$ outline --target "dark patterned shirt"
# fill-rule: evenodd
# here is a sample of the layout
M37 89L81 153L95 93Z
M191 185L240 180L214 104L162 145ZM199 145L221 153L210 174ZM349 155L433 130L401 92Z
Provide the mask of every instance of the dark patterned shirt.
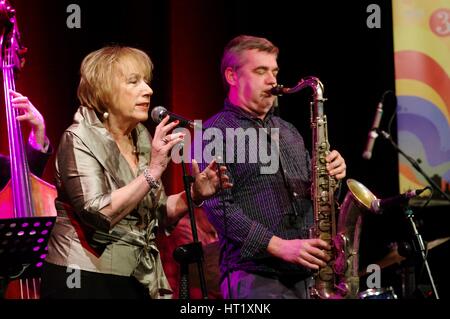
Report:
M53 152L53 149L51 145L49 145L48 149L45 153L35 149L28 142L26 145L26 157L28 161L28 165L31 172L38 177L42 177L46 165ZM10 172L10 160L9 156L4 155L0 154L0 189L4 188L11 177Z
M296 275L305 276L310 274L305 268L285 262L267 253L267 246L273 235L286 239L307 238L312 222L312 209L310 199L310 156L305 147L303 139L294 126L270 112L263 121L251 115L244 110L225 101L224 109L204 123L204 129L213 127L221 130L226 144L223 148L225 161L233 188L222 192L205 202L205 209L211 222L219 233L221 252L220 256L222 279L227 271L241 270L271 275ZM278 169L273 174L261 174L261 168L270 165L258 154L263 137L269 145L279 139L279 155L276 159L279 163ZM232 140L225 132L231 129L241 128L245 130L255 128L258 132L257 142L249 138ZM213 139L203 141L204 151ZM279 136L275 132L274 128L279 128ZM245 163L241 160L245 155ZM229 163L232 157L234 163Z

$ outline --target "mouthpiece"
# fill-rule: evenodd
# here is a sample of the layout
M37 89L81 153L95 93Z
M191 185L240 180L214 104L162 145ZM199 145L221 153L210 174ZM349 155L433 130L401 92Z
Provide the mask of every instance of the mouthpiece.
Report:
M283 85L278 85L274 87L270 90L270 92L271 94L276 96L280 96L286 93L284 88Z

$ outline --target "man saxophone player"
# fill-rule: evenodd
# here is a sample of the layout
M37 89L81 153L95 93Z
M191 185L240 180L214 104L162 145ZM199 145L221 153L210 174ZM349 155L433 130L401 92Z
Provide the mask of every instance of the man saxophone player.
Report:
M270 92L277 83L278 66L277 62L278 48L265 38L242 35L231 40L225 48L221 63L221 71L224 84L228 91L224 104L224 108L205 123L204 128L218 128L226 136L226 129L235 128L254 129L258 132L269 132L275 129L279 129L279 169L270 174L261 174L261 161L254 163L225 160L231 182L236 186L232 189L225 190L205 202L204 206L208 214L209 219L219 233L221 251L220 258L221 280L221 290L224 297L237 299L288 298L309 299L309 288L313 281L310 271L324 266L329 257L323 251L332 248L322 239L309 239L308 231L313 221L313 215L310 194L311 177L310 158L302 137L294 126L274 114L273 106L275 98ZM328 174L342 180L346 175L345 159L334 149L326 158ZM250 154L257 152L260 144L246 142L245 149ZM230 141L224 138L224 150L230 153L232 147L235 158L239 155L235 146L230 146Z

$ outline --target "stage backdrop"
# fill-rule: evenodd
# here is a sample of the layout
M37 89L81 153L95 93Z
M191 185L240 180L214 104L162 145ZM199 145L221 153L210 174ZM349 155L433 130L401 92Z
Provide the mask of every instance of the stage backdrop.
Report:
M449 128L450 84L448 73L450 66L450 0L435 1L401 0L393 2L393 15L396 81L396 91L398 99L397 113L398 119L398 143L400 148L414 159L420 159L420 164L424 171L448 194L450 178L450 132ZM412 188L420 188L428 184L424 178L420 175L404 157L400 155L399 166L400 192ZM434 197L440 196L435 192Z

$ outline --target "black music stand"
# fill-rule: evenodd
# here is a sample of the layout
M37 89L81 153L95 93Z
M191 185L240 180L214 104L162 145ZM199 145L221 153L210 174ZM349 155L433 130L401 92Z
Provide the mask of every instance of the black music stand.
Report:
M47 245L49 237L55 221L56 217L28 217L24 218L0 219L0 278L3 284L7 285L10 280L39 277L47 252ZM2 288L0 283L0 299L3 298Z

